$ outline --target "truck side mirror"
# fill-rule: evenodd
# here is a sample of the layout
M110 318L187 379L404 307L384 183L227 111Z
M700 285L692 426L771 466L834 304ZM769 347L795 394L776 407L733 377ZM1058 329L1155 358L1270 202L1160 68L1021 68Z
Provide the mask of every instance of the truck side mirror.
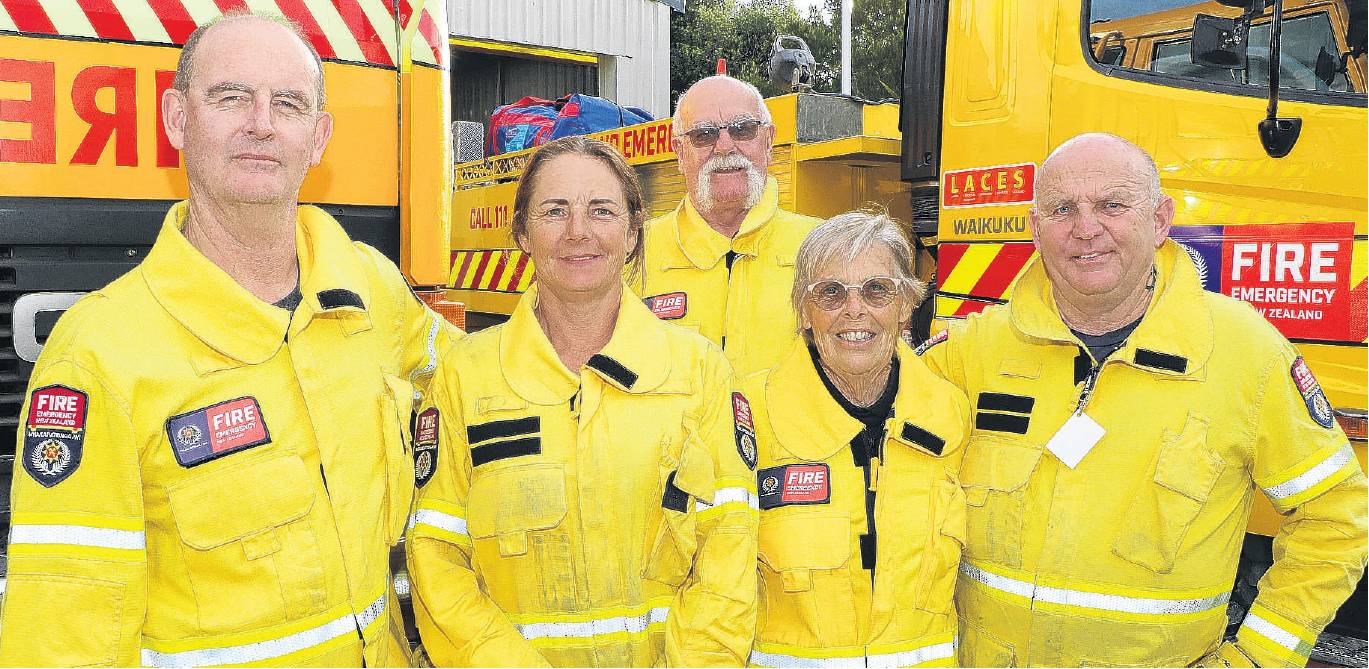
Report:
M1336 75L1347 72L1347 60L1330 52L1323 46L1319 50L1314 68L1315 76L1329 87L1334 83Z
M1241 18L1231 18L1201 14L1197 14L1193 24L1191 48L1191 60L1193 64L1214 68L1233 70L1245 69L1248 49L1249 23Z

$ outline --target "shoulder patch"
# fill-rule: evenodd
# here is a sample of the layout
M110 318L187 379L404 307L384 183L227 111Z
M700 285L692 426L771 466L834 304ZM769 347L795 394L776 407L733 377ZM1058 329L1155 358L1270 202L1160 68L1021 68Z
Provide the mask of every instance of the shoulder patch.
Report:
M644 298L644 302L649 309L659 320L673 320L681 318L687 314L687 293L680 291L657 295Z
M946 341L949 337L949 330L942 330L929 338L920 344L914 349L914 353L920 356L936 345Z
M1305 404L1311 418L1318 424L1326 428L1331 428L1334 424L1334 417L1328 401L1319 383L1300 355L1291 365L1290 374Z
M741 392L733 392L732 397L732 403L734 414L734 429L735 439L739 455L750 470L755 470L758 460L755 430L750 406L748 401Z
M176 459L181 466L189 468L214 459L271 442L271 437L258 401L253 396L244 396L170 417L166 422L166 433Z
M757 480L760 509L764 510L783 506L796 505L829 504L830 500L830 469L827 463L804 463L776 466L757 471Z
M432 478L436 471L439 452L439 436L440 412L435 406L418 413L415 420L413 452L415 483L416 487L422 487Z
M70 477L82 460L88 397L83 391L59 385L51 385L32 391L25 427L23 452L20 456L25 470L39 484L50 488Z

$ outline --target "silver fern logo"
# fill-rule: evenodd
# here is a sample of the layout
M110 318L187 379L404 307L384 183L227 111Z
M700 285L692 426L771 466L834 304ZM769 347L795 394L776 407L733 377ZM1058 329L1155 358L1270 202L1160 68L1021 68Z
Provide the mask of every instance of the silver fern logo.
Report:
M1181 247L1188 255L1194 264L1201 284L1206 286L1208 278L1208 268L1207 263L1203 256L1194 248L1182 242L1178 242Z

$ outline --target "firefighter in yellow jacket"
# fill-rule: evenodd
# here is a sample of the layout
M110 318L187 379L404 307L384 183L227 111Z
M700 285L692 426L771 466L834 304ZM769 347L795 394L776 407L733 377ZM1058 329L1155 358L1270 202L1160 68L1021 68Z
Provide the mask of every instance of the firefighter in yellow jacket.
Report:
M631 169L614 149L596 140L570 136L546 145L531 159L515 198L513 237L538 266L537 279L506 323L468 337L443 356L430 405L418 414L416 442L420 491L407 545L417 621L426 650L438 666L738 666L751 648L755 618L755 448L734 430L729 367L721 351L698 335L656 320L619 278L624 262L639 252L643 199Z
M738 376L772 367L797 335L786 292L793 279L795 254L804 237L820 220L779 209L779 183L767 174L775 131L767 108L755 87L724 75L699 80L680 99L674 119L675 134L672 143L688 193L675 210L647 223L639 293L657 317L695 330L723 348Z
M909 275L911 249L896 225L884 215L853 211L820 224L799 249L793 299L803 332L776 368L746 378L736 402L748 408L759 453L757 476L760 508L759 567L761 579L757 639L749 660L754 666L954 666L957 622L952 600L965 529L965 499L956 478L968 433L968 405L962 392L928 370L898 336L926 288Z
M264 18L241 16L219 22L193 36L167 107L168 136L186 153L191 199L173 206L149 255L137 268L79 302L61 318L35 366L19 432L0 649L0 665L121 666L263 665L406 666L410 656L388 572L388 550L401 538L413 493L413 463L406 442L416 380L434 367L440 325L407 288L396 268L371 248L353 244L335 221L320 210L294 205L303 175L322 153L329 121L318 109L322 84L318 62L291 29Z
M1304 666L1318 634L1355 586L1366 563L1365 478L1320 388L1294 347L1246 304L1202 290L1194 265L1180 245L1166 239L1175 204L1160 191L1156 166L1140 148L1112 135L1088 134L1063 143L1042 165L1030 222L1040 257L1029 264L1007 305L991 308L932 341L925 355L929 365L966 390L975 408L974 428L961 473L968 501L968 540L956 601L962 621L960 661L967 666L1089 665L1174 666ZM1224 642L1228 600L1253 497L1258 490L1287 518L1274 541L1274 558L1234 643Z

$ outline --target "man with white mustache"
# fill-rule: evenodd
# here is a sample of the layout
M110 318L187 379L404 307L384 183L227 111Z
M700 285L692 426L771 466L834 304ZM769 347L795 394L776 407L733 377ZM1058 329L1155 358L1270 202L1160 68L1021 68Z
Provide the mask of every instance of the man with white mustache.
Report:
M680 97L673 120L673 146L688 193L676 209L645 224L645 249L640 276L630 282L658 317L697 331L722 347L739 376L771 367L788 348L796 332L788 291L793 279L795 255L801 242L820 220L779 209L778 182L766 174L776 130L760 93L752 85L721 75L699 80Z

